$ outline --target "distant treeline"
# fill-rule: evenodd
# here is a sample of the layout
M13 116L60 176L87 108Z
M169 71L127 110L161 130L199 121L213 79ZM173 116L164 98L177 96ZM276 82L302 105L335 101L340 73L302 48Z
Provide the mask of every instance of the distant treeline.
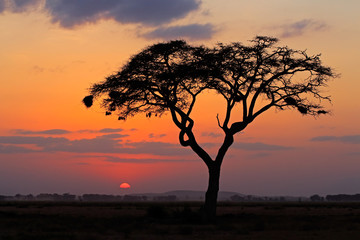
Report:
M0 201L73 201L96 202L131 202L154 201L162 201L166 202L177 201L185 201L187 200L175 195L153 195L149 196L143 195L123 195L91 194L84 194L80 196L75 195L67 193L61 194L53 193L55 194L44 193L40 193L42 194L34 195L31 194L27 195L16 194L15 196L4 196L0 195ZM241 195L243 196L237 195L230 196L227 201L238 202L274 202L297 201L307 201L320 202L324 201L333 202L360 202L360 194L353 194L355 195L346 194L328 195L324 197L320 196L316 194L311 196L310 198L300 197L267 197L247 195ZM204 199L198 199L198 201L202 201Z
M59 194L40 193L42 194L35 195L35 196L31 194L27 195L16 194L15 196L1 196L0 194L0 200L11 201L11 200L20 201L73 201L77 200L77 196L72 194L66 193L61 195Z
M73 201L96 202L121 202L119 201L128 202L155 201L162 201L166 202L177 201L185 201L189 200L185 197L182 198L175 195L157 195L153 196L139 195L123 195L125 196L118 195L96 194L84 194L80 196L75 195L67 193L61 195L54 193L56 194L43 193L35 196L31 194L25 195L18 194L14 196L0 196L0 201L65 201ZM236 194L230 197L227 201L237 202L262 201L296 201L309 200L305 198L274 197L261 197L257 196L247 195L240 196ZM191 201L203 201L202 197L198 199L191 198Z
M230 200L234 202L246 202L253 201L258 202L267 201L271 202L284 201L302 201L302 198L294 198L290 199L282 196L276 197L265 197L248 195L244 196L234 195L230 197Z
M321 201L338 202L360 202L360 194L352 194L354 195L348 194L344 194L328 195L325 197L320 196L316 194L316 195L311 196L310 199L312 201Z
M155 196L151 198L146 196L132 195L126 195L122 196L118 195L96 194L84 194L80 196L75 195L67 193L61 195L56 193L54 194L43 193L35 196L31 194L27 195L16 194L15 196L4 196L0 195L0 201L80 201L95 202L99 201L104 202L132 201L176 201L177 197L173 195L165 196Z

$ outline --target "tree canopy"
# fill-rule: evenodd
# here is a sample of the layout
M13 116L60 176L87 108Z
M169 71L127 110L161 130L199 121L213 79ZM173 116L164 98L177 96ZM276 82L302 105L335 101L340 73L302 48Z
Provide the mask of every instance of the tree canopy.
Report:
M102 105L106 110L106 116L116 111L120 121L139 113L146 113L147 117L160 115L167 111L171 112L175 124L181 129L180 141L183 146L189 145L184 136L188 134L193 124L191 114L198 95L206 89L214 90L226 100L225 116L222 122L218 117L218 123L225 133L232 135L241 131L258 116L272 107L282 110L293 107L303 114L315 116L329 112L321 105L323 100L331 101L329 97L321 94L321 87L326 86L327 81L335 75L331 68L322 65L319 55L309 56L305 51L297 50L275 45L279 41L275 38L259 36L250 41L250 46L237 42L228 44L219 43L213 48L202 46L192 46L181 40L171 41L152 45L130 58L129 62L117 73L109 76L103 82L93 85L90 90L90 95L84 98L85 105L91 107L94 98L103 97ZM230 123L230 117L233 110L237 105L243 116L237 121Z
M183 112L187 115L191 113L194 102L199 93L206 89L214 89L225 98L228 103L227 110L231 110L236 104L241 104L244 112L243 121L247 122L252 120L270 107L275 107L282 110L286 107L296 108L303 114L318 115L326 112L317 100L330 100L328 96L321 95L319 88L325 85L329 78L334 76L332 69L321 64L320 55L308 56L306 51L293 50L286 47L276 47L277 39L268 37L256 37L250 46L246 46L240 43L220 44L213 48L198 46L194 47L181 40L173 41L152 45L133 57L118 73L108 76L105 81L92 86L90 90L91 95L84 99L84 103L90 108L93 97L104 96L103 105L109 113L116 111L121 119L143 112L149 115L162 113L173 108ZM257 111L254 110L259 97L266 98L270 102ZM301 75L301 79L296 79L296 74Z

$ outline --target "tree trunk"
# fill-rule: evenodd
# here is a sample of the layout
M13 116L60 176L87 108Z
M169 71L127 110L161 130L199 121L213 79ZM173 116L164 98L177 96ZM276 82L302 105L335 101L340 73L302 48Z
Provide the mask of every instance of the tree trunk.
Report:
M215 222L216 215L217 201L218 194L219 188L220 170L220 166L211 166L213 167L209 167L209 179L208 188L205 197L205 202L203 212L203 221L207 223L211 223Z

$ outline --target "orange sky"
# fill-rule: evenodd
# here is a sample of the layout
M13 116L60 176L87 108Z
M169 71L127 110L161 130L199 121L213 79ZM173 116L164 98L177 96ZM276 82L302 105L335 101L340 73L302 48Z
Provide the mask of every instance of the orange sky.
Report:
M260 117L236 137L237 143L229 152L222 168L221 190L237 191L245 194L296 195L343 193L356 193L360 184L360 149L360 105L357 96L360 86L358 60L360 53L359 2L350 0L345 2L330 0L309 1L262 0L254 1L176 0L177 7L159 0L152 3L162 3L156 9L141 0L134 0L130 11L116 1L108 1L109 7L100 2L87 8L73 1L27 0L20 4L12 0L0 0L0 181L0 195L23 193L57 192L122 194L119 183L130 182L132 192L158 192L177 189L206 190L207 174L205 166L190 150L179 147L177 136L178 132L169 115L150 119L138 116L123 122L111 116L105 117L102 108L86 109L81 102L91 84L100 81L120 68L131 55L135 54L148 45L170 39L183 38L194 44L212 45L218 42L240 41L245 43L257 35L268 35L278 37L281 44L296 49L307 49L309 54L321 53L324 64L332 67L342 76L329 83L327 91L332 97L331 114L317 119L303 116L294 111L277 112L272 110ZM195 131L202 144L219 143L221 139L215 116L222 111L221 103L212 94L202 96L195 110L212 105L211 110L195 112ZM216 147L207 147L211 153L216 153ZM47 131L56 129L63 131Z

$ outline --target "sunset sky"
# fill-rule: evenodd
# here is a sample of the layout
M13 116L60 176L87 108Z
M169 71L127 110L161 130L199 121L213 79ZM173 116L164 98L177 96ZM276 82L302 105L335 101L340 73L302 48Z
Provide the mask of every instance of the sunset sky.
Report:
M114 116L105 116L104 110L98 107L86 109L81 101L90 86L116 71L132 56L151 44L172 39L186 39L190 44L212 46L219 42L229 43L238 41L246 44L257 35L278 37L281 45L296 49L305 50L311 55L320 53L324 65L330 66L341 76L332 80L324 92L332 97L332 104L324 103L332 114L315 118L302 115L294 110L280 111L270 110L255 121L242 133L237 136L223 163L220 187L222 191L236 191L244 194L309 196L313 194L360 193L360 102L358 98L360 90L360 26L360 0L256 0L252 1L236 0L0 0L0 195L52 193L90 193L121 194L181 190L206 190L208 178L206 166L191 150L180 146L178 142L178 131L168 114L158 118L146 118L143 114L121 122ZM203 94L195 110L195 132L199 141L213 155L222 140L222 134L217 125L216 115L223 116L222 102L214 94ZM122 182L128 182L132 188L119 188Z

